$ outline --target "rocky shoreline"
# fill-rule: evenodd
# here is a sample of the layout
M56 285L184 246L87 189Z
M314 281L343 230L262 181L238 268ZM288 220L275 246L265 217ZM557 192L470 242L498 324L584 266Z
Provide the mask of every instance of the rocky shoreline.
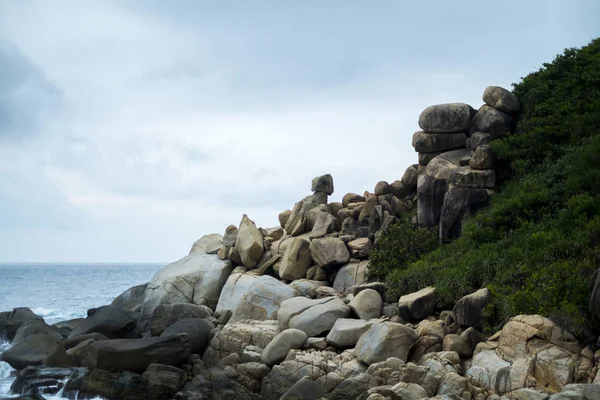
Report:
M489 142L513 129L519 101L508 91L498 87L488 87L483 94L484 105L477 111L462 102L428 107L419 118L420 131L413 135L413 145L419 153L419 164L411 165L397 182L378 182L372 192L344 194L342 202L327 202L334 191L333 177L326 175L313 178L310 195L279 215L280 227L260 228L245 214L238 226L230 225L223 234L206 235L194 243L188 255L158 271L148 284L133 287L115 299L112 304L89 310L86 318L49 325L26 307L0 313L0 334L13 344L0 358L19 371L11 389L23 399L38 399L57 394L68 398L143 399L322 399L415 400L419 399L476 400L509 399L527 400L600 399L600 351L593 345L582 346L573 335L540 315L516 315L490 337L482 332L482 313L492 294L486 287L460 299L452 310L436 310L436 291L433 286L388 301L385 282L368 282L369 254L385 230L398 219L414 212L413 224L439 228L440 241L459 236L464 219L488 202L497 186Z

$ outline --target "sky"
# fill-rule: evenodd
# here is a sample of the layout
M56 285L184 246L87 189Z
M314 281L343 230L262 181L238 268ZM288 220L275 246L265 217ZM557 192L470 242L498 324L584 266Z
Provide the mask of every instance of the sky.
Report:
M277 226L279 214L310 193L312 177L331 172L336 189L329 201L339 201L346 192L372 191L377 181L401 179L404 170L418 159L410 143L421 111L432 103L465 102L478 109L484 89L491 84L507 87L569 47L581 47L600 35L600 1L530 1L376 1L335 0L277 1L126 1L0 0L0 262L170 262L186 256L193 242L206 233L223 233L229 224L237 225L245 213L262 227Z

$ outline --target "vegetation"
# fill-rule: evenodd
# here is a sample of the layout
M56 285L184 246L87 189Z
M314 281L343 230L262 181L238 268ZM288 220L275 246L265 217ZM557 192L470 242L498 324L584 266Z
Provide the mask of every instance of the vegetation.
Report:
M600 261L600 38L581 49L569 49L550 63L513 85L513 92L520 100L522 109L516 133L491 143L496 158L501 185L500 193L494 196L489 206L467 221L461 237L452 243L426 249L431 242L419 239L424 233L411 232L406 222L389 230L372 254L373 277L380 278L384 276L390 287L389 295L396 299L400 295L434 284L439 292L439 307L450 308L462 296L485 286L492 291L492 301L485 310L488 329L496 329L513 315L538 313L547 316L564 326L584 340L590 339L600 325L588 311L589 296ZM419 241L421 245L413 247L411 240Z

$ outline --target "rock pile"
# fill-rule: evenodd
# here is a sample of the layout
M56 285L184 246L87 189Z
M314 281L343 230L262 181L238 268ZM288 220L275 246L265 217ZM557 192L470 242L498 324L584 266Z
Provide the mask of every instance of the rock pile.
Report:
M37 399L59 392L70 398L145 399L241 399L370 400L394 399L478 400L525 399L539 400L600 400L600 351L594 346L583 346L568 332L538 314L515 316L490 338L482 334L483 311L492 294L485 288L460 299L451 310L439 310L436 288L428 287L393 300L385 297L386 284L367 281L369 252L384 230L418 202L418 223L427 227L440 223L443 238L458 230L463 217L487 201L496 183L488 141L509 131L519 104L506 90L492 86L484 92L485 105L475 112L469 105L458 103L428 107L419 118L420 131L412 139L421 164L409 167L400 181L377 183L372 193L344 195L341 203L327 203L334 190L331 174L314 178L311 187L313 193L279 215L280 226L264 229L244 215L238 226L230 225L223 234L206 235L194 243L188 255L160 270L148 284L131 288L106 306L90 310L87 317L50 326L27 308L0 313L0 334L12 340L12 345L0 358L20 371L12 387L15 393Z
M513 129L520 106L515 96L504 88L491 86L484 91L483 98L485 104L476 111L469 105L462 103L441 104L428 107L419 116L419 125L422 130L414 133L412 144L418 154L418 167L419 173L417 195L418 202L417 221L420 226L432 227L439 224L440 240L457 237L460 233L464 219L487 203L496 185L496 176L493 167L493 158L489 143L493 139L501 137Z

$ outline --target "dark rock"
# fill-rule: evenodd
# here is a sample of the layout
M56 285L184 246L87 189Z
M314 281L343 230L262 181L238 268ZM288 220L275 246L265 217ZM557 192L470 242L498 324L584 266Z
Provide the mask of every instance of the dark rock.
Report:
M483 310L490 300L491 295L489 290L487 288L483 288L460 299L456 304L453 310L456 321L460 326L467 327L473 327L479 329L483 326Z
M184 370L169 365L151 364L143 374L143 376L148 380L148 391L153 399L169 399L178 391L182 388L187 378L187 374Z
M440 214L440 238L456 238L460 236L462 229L463 223L467 217L473 214L488 203L492 192L487 189L473 189L458 187L451 187L446 193L443 198L443 202Z
M27 367L40 365L52 352L55 346L59 344L62 339L61 335L55 334L39 333L26 337L0 355L0 361L6 362L14 368L19 370Z
M51 367L73 367L81 365L80 361L74 354L76 354L78 350L78 346L81 347L98 340L109 340L106 336L99 333L91 333L79 336L78 336L64 340L54 347L54 348L50 354L44 361L44 365Z
M206 349L209 343L209 339L210 331L214 328L213 324L205 320L197 318L187 318L176 322L163 331L160 337L166 337L172 335L183 333L187 333L190 339L191 350L193 354L198 354L202 355Z
M520 104L516 96L509 91L501 87L497 86L490 86L485 89L483 96L483 101L490 106L500 111L510 114L517 114L520 108Z
M497 110L487 105L483 105L478 111L471 122L470 132L471 134L478 132L489 133L494 138L502 137L514 128L515 119L510 115Z
M374 189L374 194L378 196L383 195L390 193L389 183L385 181L381 181L376 184L376 185Z
M179 320L190 318L198 318L205 319L213 316L212 310L206 306L187 303L179 303L175 304L161 304L155 309L150 321L150 331L153 336L160 336L164 330Z
M477 132L476 132L471 134L471 136L467 139L466 143L466 147L469 149L475 149L479 146L481 145L485 145L490 143L492 139L492 137L489 133Z
M188 334L179 334L161 338L121 339L96 341L80 349L78 355L82 362L82 366L90 368L98 368L110 371L119 371L128 370L136 372L143 372L152 363L175 365L186 363L191 352Z
M70 378L65 386L65 390L78 393L77 398L90 398L99 397L110 400L141 400L158 399L152 396L152 393L148 391L148 383L146 378L140 375L129 372L124 373L120 375L114 375L104 370L95 368L90 370L87 374Z
M418 169L419 165L415 164L408 167L403 175L402 179L401 179L404 184L411 193L416 191L418 182L418 177L419 173Z
M438 179L424 175L419 180L419 184L417 193L418 205L417 213L418 223L421 226L432 227L438 224L443 206L444 196L448 187L448 183L446 180Z
M27 367L19 372L11 386L10 390L14 393L24 395L54 395L59 392L64 385L64 383L70 376L83 375L86 369L80 368L57 368L35 367Z
M28 321L19 327L17 331L13 340L13 345L24 339L32 335L37 334L43 333L47 334L54 335L59 338L62 338L59 331L55 328L46 324L45 322L39 321Z
M74 328L69 337L73 337L95 332L101 333L110 338L118 338L126 336L136 328L136 320L128 313L119 307L110 305L97 308L83 321L78 326Z
M449 133L445 134L441 133L428 133L421 131L414 132L412 139L412 145L417 152L422 153L436 153L464 147L466 142L466 134L462 132L460 133Z
M320 385L313 381L309 378L305 376L290 387L283 395L279 400L318 400L325 396L325 391Z
M10 341L13 339L19 327L24 323L30 321L39 321L44 322L44 319L34 313L28 308L16 308L9 312L0 312L0 338L4 337Z
M332 195L334 191L334 187L333 180L332 176L329 174L316 177L312 180L311 190L314 192L323 192L328 195Z
M60 334L64 337L68 337L75 328L85 320L85 318L77 318L75 319L67 320L56 323L52 325L53 327L57 329Z
M463 103L450 103L446 104L434 105L426 108L419 116L419 125L424 131L432 133L447 133L460 132L464 131L468 128L472 113L472 107Z
M368 221L359 222L354 219L350 217L348 217L343 220L340 232L340 236L346 236L350 235L355 238L362 237L367 237L369 234L369 225Z

